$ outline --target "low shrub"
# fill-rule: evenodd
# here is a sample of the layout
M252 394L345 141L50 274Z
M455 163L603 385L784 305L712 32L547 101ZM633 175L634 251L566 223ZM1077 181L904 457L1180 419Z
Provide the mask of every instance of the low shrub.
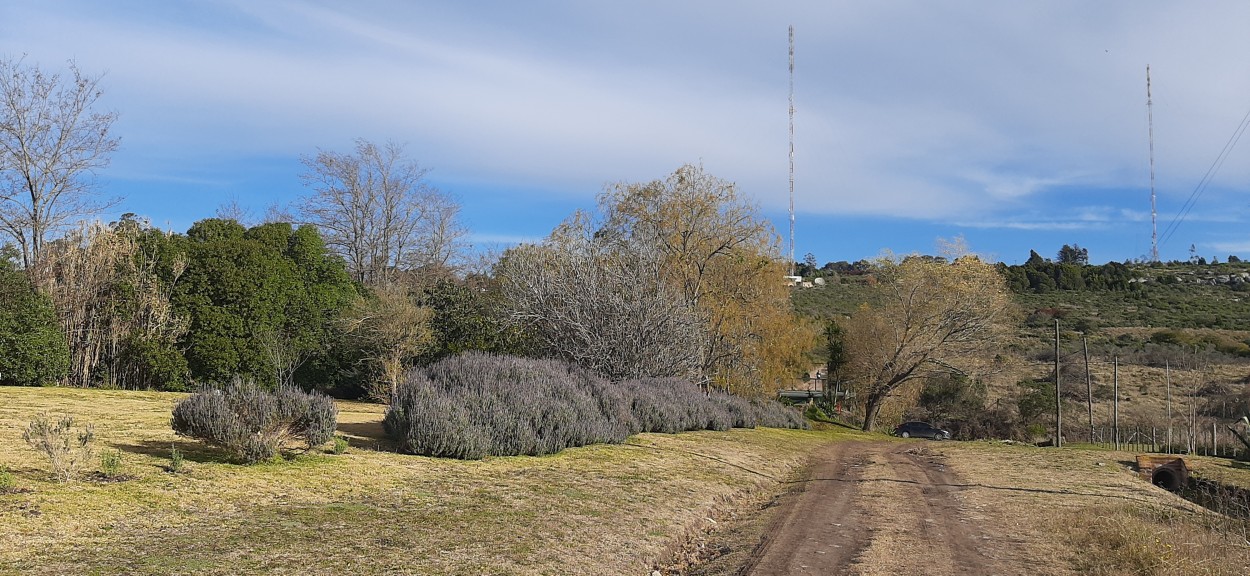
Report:
M346 452L350 443L348 438L344 436L334 436L333 442L332 453L336 455L340 455Z
M540 360L471 353L439 361L425 371L413 370L406 374L384 421L385 431L400 442L402 450L423 455L476 459L491 455L537 455L554 453L568 447L599 443L620 443L632 430L626 398L606 380L582 368L558 360Z
M122 456L120 450L105 450L100 455L100 473L107 478L114 478L120 475L122 461Z
M755 410L758 426L777 428L802 429L809 429L810 425L800 410L794 407L784 405L776 400L753 400L751 402Z
M634 432L674 433L699 430L726 430L730 428L754 428L758 426L805 429L809 427L800 410L786 406L774 400L751 400L715 389L709 394L691 382L674 378L644 378L618 383L630 398L635 422Z
M0 465L0 495L14 491L16 488L16 482L14 476L4 467Z
M759 423L758 413L751 401L743 397L719 391L714 391L709 398L710 401L721 406L727 411L731 422L730 426L734 428L755 428Z
M64 483L74 478L80 465L92 459L94 435L93 426L89 423L75 431L75 418L66 414L54 423L45 412L28 424L23 434L23 439L33 448L48 458L54 475Z
M174 409L171 424L175 432L229 451L244 463L254 463L271 459L296 439L301 441L308 450L332 439L337 423L337 410L330 397L317 393L309 393L294 387L283 386L271 391L263 389L253 383L237 381L225 387L205 389L179 402Z
M167 468L170 473L178 473L184 470L185 464L185 458L182 452L175 447L171 445L170 462Z
M629 399L634 425L632 432L674 433L707 429L724 430L730 428L733 423L727 409L721 404L714 404L703 390L693 383L677 378L644 378L623 381L617 384Z

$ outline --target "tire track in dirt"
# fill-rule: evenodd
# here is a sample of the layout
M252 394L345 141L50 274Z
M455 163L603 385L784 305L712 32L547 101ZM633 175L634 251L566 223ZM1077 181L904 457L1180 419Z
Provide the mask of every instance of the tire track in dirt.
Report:
M968 486L921 442L838 442L816 453L808 479L797 484L778 501L780 505L746 565L737 570L738 575L773 576L792 574L857 574L866 575L914 573L936 576L1009 574L991 547L998 542L985 537L989 527L971 516L958 494Z
M905 546L918 552L926 548L937 549L929 558L942 560L927 567L926 573L933 574L987 575L1005 573L998 562L988 554L985 536L980 526L969 518L957 494L965 485L939 458L924 448L904 444L893 447L882 455L887 466L900 477L904 494L910 496L919 491L919 498L904 497L912 503L904 517L891 519L892 522L910 522L922 528L911 533Z
M865 461L862 442L837 442L814 454L814 462L807 479L795 485L781 500L782 508L761 538L749 563L737 572L757 576L777 576L793 574L836 574L852 563L868 543L870 535L856 504L861 473Z

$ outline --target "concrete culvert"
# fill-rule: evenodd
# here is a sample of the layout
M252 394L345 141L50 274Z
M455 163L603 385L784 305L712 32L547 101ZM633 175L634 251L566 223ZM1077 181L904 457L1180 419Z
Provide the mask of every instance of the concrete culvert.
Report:
M1189 483L1189 467L1182 457L1174 455L1150 454L1139 454L1137 458L1137 468L1141 478L1170 491L1178 492Z
M1154 471L1151 479L1153 484L1173 492L1178 492L1181 488L1181 483L1177 474L1172 470L1168 468L1159 468Z

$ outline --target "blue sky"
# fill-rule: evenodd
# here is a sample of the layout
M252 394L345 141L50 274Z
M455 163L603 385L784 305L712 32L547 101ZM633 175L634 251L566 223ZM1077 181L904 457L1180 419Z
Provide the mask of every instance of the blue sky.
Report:
M1008 262L1023 262L1031 248L1051 257L1063 243L1080 243L1096 262L1149 256L1151 227L1144 74L1151 64L1160 235L1168 228L1250 109L1250 2L1065 1L1035 2L968 1L778 2L704 1L429 2L407 1L116 1L8 0L0 5L0 53L54 69L73 58L84 71L104 74L104 105L119 112L122 147L99 177L104 194L125 198L115 213L130 211L180 231L232 200L260 215L303 194L300 157L324 149L348 152L355 137L403 142L439 188L459 198L476 244L489 249L543 237L574 208L589 208L606 183L659 179L684 163L702 162L707 171L736 183L787 234L787 25L796 28L796 257L811 251L820 262L872 257L882 250L935 252L935 238L964 235L974 249ZM1188 258L1191 243L1205 257L1250 256L1250 145L1240 142L1159 251L1164 260Z

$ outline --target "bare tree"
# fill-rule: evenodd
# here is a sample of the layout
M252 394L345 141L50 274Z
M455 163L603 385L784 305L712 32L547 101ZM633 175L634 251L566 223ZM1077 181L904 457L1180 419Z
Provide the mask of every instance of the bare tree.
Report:
M12 238L21 251L23 264L39 288L46 288L47 282L39 271L48 237L112 204L95 197L94 171L108 165L110 153L117 149L119 140L111 135L111 128L117 117L117 113L93 111L102 93L99 87L99 77L85 77L72 61L68 65L69 76L46 72L34 65L26 65L23 59L0 59L0 232Z
M231 219L247 227L255 226L257 222L253 211L245 206L240 204L237 198L232 196L225 202L218 206L215 216L219 219Z
M423 200L422 213L416 229L418 241L406 259L406 264L413 270L433 269L438 270L446 270L455 268L461 263L456 261L462 257L464 240L469 232L459 219L460 205L447 194L436 193L427 195Z
M303 221L318 226L328 244L345 258L350 271L357 280L369 285L384 284L403 269L417 269L429 266L447 266L458 252L466 231L458 222L459 207L452 199L426 183L427 171L405 156L403 146L390 142L380 146L360 138L352 155L323 150L303 160L307 170L302 178L315 192L296 206Z
M614 243L594 234L580 213L560 227L543 245L526 245L507 251L497 270L513 320L532 330L550 352L617 379L657 376L698 377L702 323L696 311L685 303L677 289L664 282L663 256L648 245Z

